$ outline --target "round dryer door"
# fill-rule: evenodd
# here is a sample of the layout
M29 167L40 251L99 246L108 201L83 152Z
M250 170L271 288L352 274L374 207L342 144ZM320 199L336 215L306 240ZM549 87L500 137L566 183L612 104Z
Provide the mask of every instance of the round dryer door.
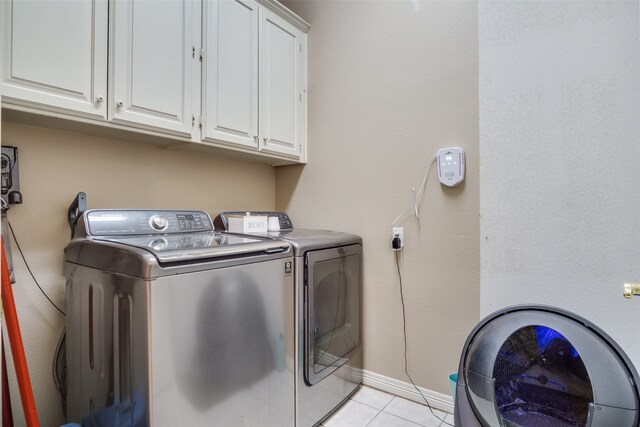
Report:
M479 422L487 427L502 426L589 427L602 426L638 426L639 401L635 370L625 355L608 336L585 320L569 313L548 307L539 306L506 310L480 326L467 344L463 362L467 396Z

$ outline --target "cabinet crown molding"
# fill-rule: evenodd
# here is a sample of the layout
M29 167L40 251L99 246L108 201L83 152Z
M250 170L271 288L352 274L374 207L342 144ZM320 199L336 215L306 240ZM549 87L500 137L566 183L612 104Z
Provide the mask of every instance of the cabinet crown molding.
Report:
M311 25L304 20L296 14L287 8L281 3L275 0L256 0L258 4L260 4L266 7L284 19L288 21L297 28L305 33L309 31Z

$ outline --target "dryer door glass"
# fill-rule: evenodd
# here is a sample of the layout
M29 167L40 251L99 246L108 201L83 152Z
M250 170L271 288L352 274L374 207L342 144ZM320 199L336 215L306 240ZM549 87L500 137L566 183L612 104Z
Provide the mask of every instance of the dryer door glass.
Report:
M594 399L591 383L587 370L579 354L573 346L565 337L555 330L546 326L532 325L517 330L501 345L493 370L493 377L495 381L495 399L501 425L508 426L545 426L560 427L587 426Z
M360 333L360 272L361 246L355 245L342 248L337 248L311 252L307 254L307 292L305 360L305 380L311 385L316 383L347 362L349 353L358 346Z

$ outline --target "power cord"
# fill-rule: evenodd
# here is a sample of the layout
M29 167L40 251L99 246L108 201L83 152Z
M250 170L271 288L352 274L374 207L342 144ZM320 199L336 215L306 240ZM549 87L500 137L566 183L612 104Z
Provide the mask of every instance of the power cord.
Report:
M61 334L54 353L52 372L55 386L59 390L61 397L61 403L64 416L66 417L67 384L66 351L66 327ZM58 307L44 291L35 277L30 267L20 246L15 233L10 223L7 218L7 223L12 235L14 241L24 263L33 280L41 292L53 307L62 315L66 316L65 312Z
M67 415L67 376L66 353L66 328L64 328L60 336L54 355L52 367L52 372L55 385L60 394L62 410L65 419Z
M395 254L396 264L399 281L400 294L401 298L403 321L404 347L404 371L407 377L415 389L420 395L424 401L433 416L445 424L452 427L454 426L442 418L435 414L430 404L424 395L416 385L408 371L407 341L406 313L403 292L403 286L401 272L400 270L399 257L400 252L398 250Z
M405 214L412 210L414 211L416 218L419 218L419 206L422 200L427 180L432 166L437 157L434 155L430 160L419 190L416 193L415 188L411 187L412 195L412 206L408 208L399 214L392 223L392 228L396 225L400 219L404 217Z
M7 218L7 222L17 248L23 260L25 265L33 280L41 292L49 302L61 315L65 316L65 312L60 309L51 299L44 291L35 277L30 267L20 246L10 222L9 222Z

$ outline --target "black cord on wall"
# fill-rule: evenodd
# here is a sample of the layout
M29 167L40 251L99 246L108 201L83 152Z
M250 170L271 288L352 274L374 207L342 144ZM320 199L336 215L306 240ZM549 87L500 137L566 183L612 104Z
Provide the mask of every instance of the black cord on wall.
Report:
M59 340L54 353L52 372L55 385L60 394L62 410L66 420L67 412L67 375L66 352L66 327L60 335Z
M66 327L61 334L58 343L54 352L52 371L53 379L56 387L59 391L61 396L61 402L63 413L66 419L67 376L66 361ZM20 246L11 224L7 218L7 223L12 235L13 239L25 265L33 280L40 291L49 302L61 315L66 316L65 312L60 309L43 290L32 271Z
M20 246L10 222L9 222L7 218L7 223L12 235L17 248L23 260L25 265L33 280L39 289L40 291L49 302L61 315L65 316L65 312L60 309L51 299L44 291L35 277L30 267Z
M435 414L430 404L424 395L416 385L408 371L407 341L406 311L403 293L403 285L399 262L399 257L400 251L396 251L395 254L396 264L399 281L400 294L402 307L403 325L404 347L404 371L407 377L415 389L420 395L433 416L445 424L453 427L453 424L449 423L442 418Z

